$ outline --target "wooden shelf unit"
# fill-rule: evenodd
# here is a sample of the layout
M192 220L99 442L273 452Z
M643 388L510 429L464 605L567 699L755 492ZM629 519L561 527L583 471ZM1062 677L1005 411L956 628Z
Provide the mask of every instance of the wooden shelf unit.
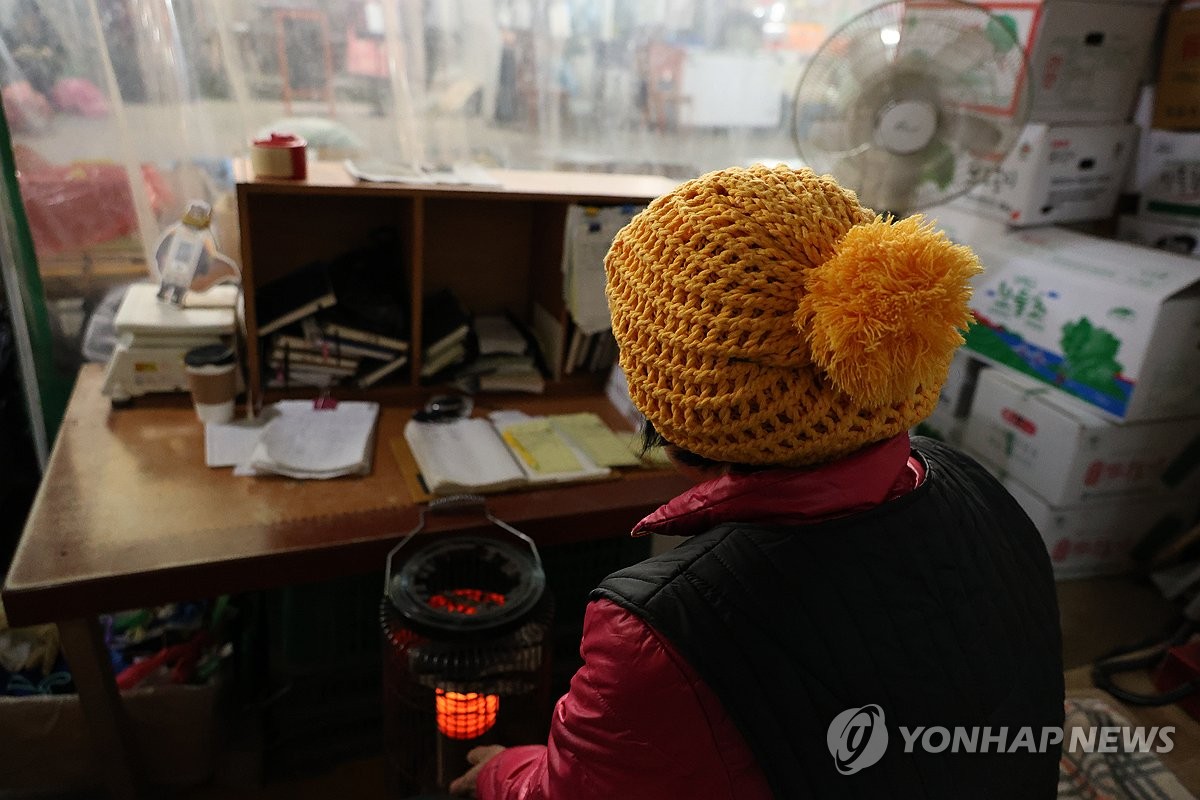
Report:
M248 342L247 363L249 388L255 398L264 397L255 297L256 287L313 261L328 260L367 243L370 232L383 227L397 231L403 258L394 271L397 285L410 300L410 358L406 376L389 386L365 391L373 397L390 392L405 397L421 392L421 298L449 286L475 315L509 311L531 326L536 305L542 307L564 330L567 314L562 297L561 263L566 212L572 204L605 205L643 204L675 187L674 181L662 177L580 173L492 170L499 186L410 185L357 182L337 163L310 163L307 181L253 179L247 164L241 163L237 189ZM549 393L595 383L567 380L550 385Z

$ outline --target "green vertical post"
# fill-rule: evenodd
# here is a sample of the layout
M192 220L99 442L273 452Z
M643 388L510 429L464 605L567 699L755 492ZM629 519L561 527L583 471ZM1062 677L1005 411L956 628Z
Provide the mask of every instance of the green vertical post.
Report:
M54 365L52 336L43 287L32 239L20 192L11 138L3 108L0 103L0 170L2 176L0 213L5 215L10 241L4 245L15 264L18 281L16 292L20 299L33 355L33 371L36 379L47 443L53 442L63 417L75 375L61 375ZM31 424L37 425L36 416L31 408Z

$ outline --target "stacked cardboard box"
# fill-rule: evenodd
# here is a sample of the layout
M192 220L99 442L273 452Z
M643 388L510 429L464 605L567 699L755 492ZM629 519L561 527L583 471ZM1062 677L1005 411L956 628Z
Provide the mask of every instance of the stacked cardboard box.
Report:
M1032 95L1029 121L1012 151L993 175L967 195L965 203L979 213L1018 226L1108 218L1112 215L1125 177L1135 155L1137 127L1129 123L1145 65L1149 63L1164 0L1044 0L1040 2L985 2L979 4L1010 23L1027 55Z
M982 361L972 357L968 350L960 349L955 355L951 363L946 381L942 387L937 405L928 417L913 429L914 434L926 436L958 446L963 444L967 421L979 374L985 365Z
M1121 571L1154 553L1157 538L1184 531L1195 513L1200 482L1200 417L1119 425L1100 417L1086 406L1041 383L1007 370L989 369L983 372L965 431L964 448L999 476L1043 533L1057 576L1070 577Z
M1125 240L1186 255L1200 256L1200 45L1200 2L1190 0L1173 6L1168 16L1157 71L1157 83L1144 89L1135 119L1141 128L1141 141L1126 190L1130 194L1133 208L1119 219L1118 236Z
M927 212L954 240L973 247L987 270L975 282L972 308L976 319L937 408L920 430L960 444L1004 482L1041 531L1059 578L1112 573L1150 562L1163 544L1195 522L1200 494L1200 269L1189 258L1057 228L1052 223L1114 220L1120 191L1140 193L1139 213L1119 220L1120 236L1190 255L1200 244L1200 132L1200 63L1200 0L1174 4L1161 64L1152 57L1165 6L1161 0L1002 2L981 3L997 15L1009 17L1028 56L1033 109L1018 142L994 176L952 204ZM1159 95L1139 88L1158 72ZM972 359L988 364L981 372Z
M963 447L1003 480L1041 530L1060 578L1118 572L1150 557L1156 545L1193 522L1200 490L1200 272L1189 259L1053 227L1013 229L980 218L957 207L942 207L931 214L953 239L971 245L987 269L975 282L972 306L977 322L966 334L968 354L993 366L978 375L965 423L958 428Z

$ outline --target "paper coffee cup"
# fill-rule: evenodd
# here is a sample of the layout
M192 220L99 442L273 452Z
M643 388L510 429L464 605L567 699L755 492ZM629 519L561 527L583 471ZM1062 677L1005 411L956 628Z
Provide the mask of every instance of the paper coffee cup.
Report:
M205 424L230 422L233 418L237 387L236 360L231 348L223 345L210 345L191 350L185 356L185 367L195 410L200 420Z

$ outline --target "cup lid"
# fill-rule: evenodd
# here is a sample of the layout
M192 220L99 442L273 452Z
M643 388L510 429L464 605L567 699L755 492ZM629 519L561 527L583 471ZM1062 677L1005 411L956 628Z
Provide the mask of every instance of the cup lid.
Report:
M236 359L231 347L221 344L214 344L194 348L186 353L184 359L186 366L192 367L213 366L220 366L234 363Z
M306 146L306 142L302 137L288 133L272 132L266 137L254 139L253 144L258 147L293 148Z

